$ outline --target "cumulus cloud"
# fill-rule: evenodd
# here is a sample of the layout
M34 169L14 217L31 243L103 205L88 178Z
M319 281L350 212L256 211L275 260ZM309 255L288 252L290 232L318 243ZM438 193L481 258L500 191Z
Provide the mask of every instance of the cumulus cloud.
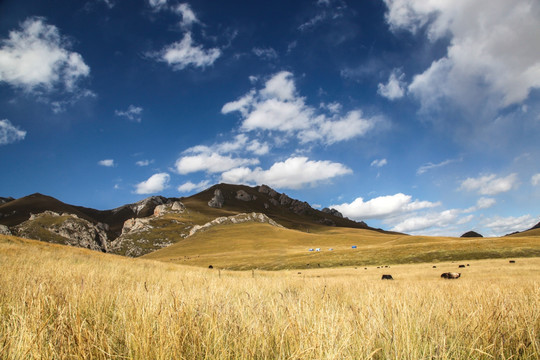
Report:
M158 173L153 175L148 179L136 185L135 193L140 194L150 194L159 192L165 189L168 185L170 179L170 175L166 173Z
M412 196L399 193L394 195L382 196L366 201L360 197L356 198L352 203L344 203L340 205L331 205L330 207L338 210L345 216L358 220L371 219L381 219L393 217L399 215L433 207L440 206L440 202L436 202L412 200Z
M384 166L387 165L387 161L384 157L383 159L379 159L373 160L370 165L370 166L375 167L379 167L379 168Z
M272 76L261 90L253 89L243 96L236 100L225 104L222 108L222 113L227 114L233 112L239 112L242 119L241 130L246 132L257 131L279 131L289 135L294 135L303 143L318 141L328 144L348 140L355 137L364 136L382 122L382 117L365 117L361 110L353 110L341 116L337 113L341 107L336 104L332 105L331 115L326 114L313 107L307 105L304 98L298 95L292 73L283 71Z
M221 54L221 50L217 48L204 49L201 45L195 45L192 39L191 32L186 32L181 42L176 42L166 47L158 54L160 61L165 62L175 70L182 70L189 66L204 68L213 64Z
M134 121L139 123L143 120L141 116L143 109L144 108L132 105L129 105L128 109L124 111L119 110L115 110L115 115L118 116L125 117L131 121Z
M403 79L405 75L398 70L399 69L394 69L391 74L386 84L378 83L378 89L377 93L382 96L390 100L394 100L403 97L405 93L406 85Z
M187 174L195 172L204 171L208 173L217 173L226 171L240 166L251 165L255 165L259 163L259 159L250 159L234 157L230 155L224 155L214 152L201 152L196 154L183 156L177 160L175 166L178 173L183 174Z
M115 166L114 159L103 159L105 160L100 160L98 163L98 165L106 167L113 167Z
M536 174L531 177L531 184L534 186L536 186L540 184L540 173Z
M202 190L206 188L207 188L211 181L207 180L200 181L202 182L196 183L196 184L190 181L187 182L179 186L177 189L179 192L184 193L191 192L195 190Z
M421 29L425 29L428 37L432 42L447 36L450 41L445 56L434 61L428 69L414 77L409 87L409 91L419 98L424 108L430 108L444 98L449 98L464 106L477 106L470 101L481 101L485 105L486 97L490 98L492 106L501 108L524 101L532 89L540 87L540 43L535 39L540 31L540 3L536 1L520 0L509 2L504 0L449 1L399 0L384 0L388 8L386 19L391 29L395 31L402 29L416 33Z
M0 82L4 82L28 92L38 91L49 92L55 89L59 89L70 92L76 91L78 81L89 75L90 69L79 53L69 51L69 41L61 35L57 26L45 24L45 19L37 17L27 18L21 25L20 29L10 31L8 38L1 40L0 57Z
M458 219L461 210L451 209L436 213L430 213L423 216L415 216L409 217L392 227L391 231L404 232L414 232L427 229L431 227L444 227L451 223L458 222L462 224L471 220L473 218L469 216L459 220Z
M417 175L419 175L423 174L428 171L433 169L443 167L450 164L455 162L462 161L462 159L448 159L436 164L431 163L431 162L421 166L417 169Z
M21 130L16 127L7 119L2 119L4 120L0 120L0 145L5 145L19 141L24 139L27 133L25 130Z
M485 175L477 178L468 178L461 183L460 190L475 191L481 195L495 195L500 193L507 192L516 187L517 187L518 178L516 173L513 173L505 177L498 177L494 174Z
M529 229L536 224L538 220L534 218L530 215L524 215L519 217L500 217L498 216L486 219L483 225L492 231L492 233L498 236L518 231L524 231Z
M223 173L221 177L221 181L226 182L237 183L260 184L264 183L277 188L299 189L307 185L314 185L322 181L326 181L335 177L352 173L352 170L342 164L328 161L318 161L310 160L306 157L291 157L284 161L274 163L269 169L265 170L259 167L254 169L244 167L240 167L232 169Z

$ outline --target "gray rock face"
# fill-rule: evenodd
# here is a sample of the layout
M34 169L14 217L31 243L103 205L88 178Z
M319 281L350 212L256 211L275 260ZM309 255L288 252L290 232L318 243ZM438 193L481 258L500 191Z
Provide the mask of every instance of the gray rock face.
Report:
M135 232L140 232L149 230L153 228L150 224L150 219L148 218L133 218L125 221L122 230L122 235L124 235Z
M291 202L293 200L284 193L279 196L279 203L283 206L289 205Z
M220 189L216 189L214 193L214 196L208 203L209 206L215 208L222 208L225 199Z
M271 197L273 198L277 196L278 194L277 192L268 186L266 185L261 185L260 187L259 185L258 191L261 193L267 194Z
M108 252L108 240L106 232L107 225L103 224L99 224L95 225L88 221L80 218L72 214L64 214L60 215L51 211L47 211L39 214L32 214L28 220L15 227L15 232L18 236L33 239L48 241L47 237L53 238L57 242L65 244L104 252ZM51 234L47 236L47 231Z
M236 199L243 201L249 201L253 200L253 197L246 192L247 191L242 190L238 190L236 194Z
M332 214L330 215L336 216L342 218L343 218L343 216L338 210L331 208L323 208L321 211L325 213Z
M262 213L254 213L241 213L233 216L225 217L219 217L203 225L195 225L190 231L189 236L191 236L198 232L206 230L214 226L225 224L237 224L247 222L252 222L267 223L273 226L284 228L266 215Z
M0 235L12 235L12 234L8 227L4 225L0 225Z
M272 198L268 201L273 205L275 206L279 206L279 203L276 199Z
M307 212L312 209L310 205L306 202L302 202L298 200L292 200L290 206L290 210L297 214L301 215L306 213Z
M179 201L173 201L175 202L159 205L154 208L154 216L161 216L170 213L182 213L186 210L184 204Z

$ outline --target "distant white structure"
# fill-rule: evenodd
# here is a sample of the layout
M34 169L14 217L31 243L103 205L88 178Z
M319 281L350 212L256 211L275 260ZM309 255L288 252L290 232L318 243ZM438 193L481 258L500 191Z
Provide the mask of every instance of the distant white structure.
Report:
M320 250L320 248L316 248L315 251L319 252Z
M312 248L309 249L310 253L311 252L315 250Z
M333 251L333 248L329 248L329 251Z

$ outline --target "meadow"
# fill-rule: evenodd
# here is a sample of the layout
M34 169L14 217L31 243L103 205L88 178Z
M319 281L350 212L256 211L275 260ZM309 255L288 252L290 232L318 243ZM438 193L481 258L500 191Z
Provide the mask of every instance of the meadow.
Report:
M141 259L132 259L75 248L0 235L0 358L5 359L538 359L540 348L540 258L519 258L511 265L507 259L471 260L459 280L440 279L441 272L458 270L455 262L438 262L435 269L428 263L395 265L385 269L351 267L272 271L233 271L193 267ZM382 273L393 274L394 281L380 281Z

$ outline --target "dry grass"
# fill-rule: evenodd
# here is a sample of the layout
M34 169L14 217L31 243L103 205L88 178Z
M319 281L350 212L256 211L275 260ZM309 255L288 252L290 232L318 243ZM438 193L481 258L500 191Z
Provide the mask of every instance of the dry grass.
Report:
M457 270L457 264L441 262L435 270L428 264L393 266L389 269L353 268L269 272L238 272L193 268L139 259L129 259L73 248L8 237L0 238L0 358L5 359L494 359L538 359L540 347L540 258L518 259L516 265L502 259L471 262L460 280L442 280L439 276L442 271ZM382 272L392 274L396 281L380 281Z
M384 265L514 257L540 257L540 236L488 238L465 238L413 236L398 234L385 234L373 231L360 229L324 227L316 233L309 233L257 223L245 223L241 224L217 226L188 238L179 240L177 243L144 256L145 258L181 264L207 267L211 265L217 267L238 270L260 269L273 270L300 268ZM309 248L321 248L321 252L308 252ZM351 245L357 245L357 249L352 249Z

